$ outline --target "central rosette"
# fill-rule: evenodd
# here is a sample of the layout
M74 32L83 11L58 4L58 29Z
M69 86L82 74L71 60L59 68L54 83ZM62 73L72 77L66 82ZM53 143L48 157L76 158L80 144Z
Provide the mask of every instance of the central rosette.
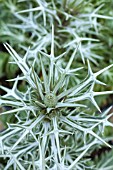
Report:
M52 108L56 106L57 102L57 96L56 95L52 93L49 93L45 95L44 102L47 107Z

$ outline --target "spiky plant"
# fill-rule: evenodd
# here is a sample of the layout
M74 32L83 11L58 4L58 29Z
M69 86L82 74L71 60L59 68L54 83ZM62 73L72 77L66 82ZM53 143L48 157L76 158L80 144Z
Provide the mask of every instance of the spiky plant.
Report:
M0 10L3 11L0 16L0 42L10 42L10 44L15 50L23 55L30 45L29 57L28 55L29 60L34 60L35 57L37 57L37 53L41 50L49 54L50 53L51 33L51 28L53 23L55 26L55 54L59 55L65 51L69 54L63 59L63 63L67 64L68 56L71 56L75 49L78 42L79 42L78 51L76 58L76 62L73 62L73 66L78 65L82 66L87 67L86 63L87 59L91 62L93 71L98 71L100 66L102 65L106 66L112 64L112 52L109 48L108 44L112 42L110 37L112 28L109 30L109 25L111 26L112 18L112 8L107 8L113 4L104 0L96 1L90 0L86 1L82 0L62 0L54 1L42 0L44 1L36 0L30 0L32 1L24 0L10 0L6 1L0 0ZM86 69L82 75L75 78L77 79L71 83L80 82L86 75ZM103 74L101 79L105 79L107 83L106 78L106 74ZM112 79L108 77L111 86L113 84ZM109 75L113 75L112 71L107 71ZM109 43L106 43L106 36L109 37L108 40ZM106 25L105 20L110 24ZM40 67L38 67L38 71L40 71ZM5 73L7 77L7 70ZM106 52L107 54L108 57L106 57ZM105 87L102 89L106 90ZM112 87L110 86L110 90Z
M18 46L15 45L18 44L23 47L24 51L29 45L32 47L30 51L32 55L29 57L35 56L39 50L49 51L48 47L51 41L50 34L51 27L54 22L55 28L55 39L56 49L62 53L62 51L67 51L71 55L74 50L78 41L79 43L79 49L78 47L79 52L77 58L82 60L85 64L85 60L89 59L92 63L96 64L103 59L102 54L103 48L101 47L102 43L99 43L99 39L104 36L101 32L101 30L106 32L106 28L103 24L105 19L113 20L113 17L106 15L110 14L107 12L104 16L104 1L102 0L98 2L97 0L93 4L93 0L85 2L84 0L79 1L73 0L52 1L48 2L47 0L42 1L38 0L33 1L21 0L16 1L14 0L10 0L6 2L4 1L0 3L0 6L4 11L0 17L0 22L1 26L0 31L1 41L3 42L8 41L19 50ZM7 21L4 19L7 13L8 15Z
M104 130L106 126L113 126L113 124L109 122L109 117L112 115L107 115L110 109L103 113L97 113L90 115L86 114L88 109L85 100L90 102L101 112L99 107L95 100L95 96L109 94L113 93L112 91L98 92L93 91L96 84L105 85L104 83L98 80L98 76L113 66L113 64L95 73L92 72L89 61L87 61L88 65L88 76L77 85L70 87L70 79L76 76L76 72L84 68L74 68L71 66L78 51L78 45L70 57L65 68L61 62L61 58L67 53L60 54L59 56L54 56L54 26L52 26L51 52L50 54L40 51L32 63L28 61L29 49L27 51L24 57L20 56L16 52L8 43L4 45L14 60L13 64L17 64L22 73L22 74L13 79L14 83L12 90L2 86L0 87L7 92L6 94L0 98L0 104L3 106L11 106L11 110L2 113L2 115L7 114L15 114L16 119L15 123L7 124L7 129L0 134L0 157L3 163L3 170L18 170L16 169L24 170L38 169L43 170L64 170L87 169L96 168L93 162L88 158L93 150L104 145L111 147L108 143L107 138L104 137ZM27 88L25 92L18 91L18 82L22 80L27 82L26 83ZM39 74L37 73L36 69L40 64L41 70Z
M112 116L107 114L111 108L102 113L95 99L96 96L112 94L112 91L96 92L105 88L105 84L101 81L99 75L107 82L109 80L112 85L112 70L108 70L112 65L112 57L109 61L109 56L111 56L112 50L108 53L108 46L106 45L105 50L103 45L105 41L103 37L108 34L104 21L106 19L113 19L108 12L104 12L103 4L106 0L96 1L73 0L52 1L44 0L33 0L29 1L25 0L10 0L6 1L0 0L0 8L3 11L0 16L0 41L4 42L9 41L10 45L5 43L5 47L13 58L12 64L18 66L22 73L12 80L14 83L12 89L0 86L2 90L6 91L5 95L0 97L0 102L1 106L10 106L10 110L2 113L2 115L14 115L15 119L9 125L7 122L7 129L0 134L0 168L4 170L30 170L47 169L51 170L98 169L95 162L89 158L92 151L99 148L104 145L110 146L108 142L110 140L105 135L106 126L113 126L109 121L109 117ZM24 90L20 91L19 87L20 82L24 83ZM99 112L93 113L91 102ZM99 43L98 40L99 38L103 44ZM110 66L106 67L107 63L111 64ZM26 50L28 52L22 57ZM108 54L107 61L105 54ZM55 28L55 37L54 34L54 26ZM103 70L98 67L104 68ZM51 33L52 26L52 35ZM110 39L108 38L109 43Z

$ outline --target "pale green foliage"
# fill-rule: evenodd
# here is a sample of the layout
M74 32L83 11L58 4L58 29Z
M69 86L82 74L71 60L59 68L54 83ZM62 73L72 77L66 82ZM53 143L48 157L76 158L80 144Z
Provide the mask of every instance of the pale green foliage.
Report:
M10 15L12 14L15 18L14 23L7 24L2 21L1 24L0 33L3 37L3 41L5 41L10 37L10 45L7 43L4 44L7 50L14 60L11 63L18 66L21 71L20 75L10 81L14 82L12 89L0 86L0 88L6 92L6 94L0 97L0 104L3 106L11 106L11 110L3 112L2 115L14 114L17 120L8 125L7 129L0 134L0 157L4 159L4 170L47 170L72 170L95 169L96 167L88 157L94 149L104 145L111 147L108 142L108 139L104 135L104 131L107 126L113 127L113 124L109 122L110 115L108 113L111 108L102 113L96 101L96 96L111 94L113 93L113 91L95 91L96 86L105 86L106 84L97 78L102 74L110 75L108 70L113 66L112 62L109 66L94 72L90 64L91 62L98 65L98 61L102 60L103 58L100 54L96 53L96 49L101 50L103 49L97 38L100 35L99 32L102 28L102 24L98 22L98 19L113 19L112 17L106 16L99 13L103 7L103 5L93 8L88 0L87 4L84 0L78 1L73 0L53 1L38 0L32 1L22 0L18 0L18 2L9 0L8 2L5 2L6 6L10 9ZM26 82L26 91L23 92L18 90L18 85L21 81ZM91 109L91 104L97 109L99 113L93 113ZM84 74L84 67L87 67L88 74ZM86 101L90 102L90 108L87 107ZM82 66L78 66L79 60L82 61ZM19 45L14 48L11 47L17 43ZM90 110L91 115L88 114L88 110ZM14 49L18 51L17 53Z
M12 89L9 89L2 86L0 87L7 92L0 100L1 105L12 106L11 110L1 113L4 114L9 114L14 113L18 121L14 124L8 124L8 128L1 134L0 141L1 151L0 157L4 158L8 158L7 163L4 169L6 170L13 169L19 169L23 170L30 169L39 169L43 170L46 169L53 170L62 169L66 170L77 169L87 169L87 164L88 160L83 158L90 149L94 148L98 145L104 144L111 147L102 137L102 133L104 133L104 129L107 125L113 127L113 124L108 121L111 115L107 115L110 108L104 113L96 116L90 116L85 113L86 109L82 111L82 107L88 107L81 101L87 100L91 101L98 110L100 111L99 107L96 102L94 97L100 95L109 94L113 93L112 91L100 92L95 92L93 87L97 84L103 85L104 83L99 81L97 77L112 66L111 65L95 73L92 72L90 65L88 60L88 76L79 85L69 88L69 80L74 73L84 68L76 68L78 69L71 68L72 63L77 53L77 49L70 58L65 68L62 68L58 61L66 54L54 57L54 29L52 29L52 35L51 54L49 55L41 51L40 51L38 60L37 56L30 67L27 57L29 54L29 48L24 57L19 56L9 44L5 44L5 47L13 58L15 62L21 70L23 74L12 80L15 81ZM27 90L25 93L21 92L17 89L18 81L23 80L27 82ZM57 102L53 105L45 105L45 97L53 93L51 100ZM39 77L35 70L35 69L40 63L41 65L42 78ZM48 63L48 69L44 65L43 60Z
M94 169L97 170L95 169L100 170L112 170L113 168L113 150L109 151L110 152L107 151L100 156L100 158L97 157L96 160L97 168Z
M102 65L105 67L112 63L112 25L113 21L112 9L112 2L107 2L104 0L97 1L89 0L86 1L82 0L60 0L56 1L40 0L12 0L4 1L0 0L0 10L2 11L0 17L0 41L4 42L8 41L12 47L14 47L17 52L23 55L27 50L29 45L30 47L28 59L32 60L37 57L37 53L42 50L48 54L50 53L51 35L51 30L52 24L55 25L55 55L58 55L66 51L67 55L63 59L62 63L67 64L68 57L70 57L79 43L78 52L76 56L76 59L73 63L74 67L78 65L83 66L84 63L86 68L87 67L86 63L87 59L91 62L93 70L99 70ZM106 76L107 75L103 74L101 80L105 79L105 83L109 81L111 86L113 82L109 77L112 73L113 76L113 71L108 71L108 77L107 81L106 80ZM84 70L84 74L76 78L72 83L79 82L87 75L86 70ZM102 88L100 86L101 90L106 90L106 87ZM38 67L38 72L40 71L40 67ZM100 90L97 85L97 91ZM106 23L109 25L106 27Z
M105 5L100 2L96 9L93 2L89 1L85 2L84 0L78 1L74 0L70 1L66 0L50 1L45 0L41 1L40 0L30 1L25 0L21 1L9 0L8 2L4 2L4 7L2 4L1 6L7 12L9 16L8 23L4 23L4 15L2 18L1 23L0 34L2 38L3 36L3 41L9 40L12 45L18 43L22 46L24 50L28 50L26 46L31 45L30 53L29 57L36 56L38 51L43 49L45 51L49 51L48 48L51 42L50 32L52 24L54 23L56 32L55 37L55 43L56 49L61 51L65 51L71 55L75 48L77 43L80 44L78 48L79 52L76 58L81 58L84 64L87 59L88 59L92 62L98 65L98 60L103 60L103 58L96 49L101 50L101 44L98 39L101 35L100 32L104 27L101 22L98 22L98 19L108 19L112 21L113 17L109 16L101 15L100 14ZM94 35L97 38L93 38Z

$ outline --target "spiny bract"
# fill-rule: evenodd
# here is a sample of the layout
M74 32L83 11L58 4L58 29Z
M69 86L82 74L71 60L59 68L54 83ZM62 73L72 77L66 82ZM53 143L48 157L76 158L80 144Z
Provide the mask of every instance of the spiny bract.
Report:
M0 134L0 157L6 160L5 170L18 168L23 170L30 169L38 169L45 170L43 169L54 170L61 169L68 170L88 167L88 159L83 160L83 157L91 147L95 148L99 145L104 144L110 147L110 145L101 137L101 133L103 133L106 126L113 126L108 120L111 115L107 115L110 108L104 113L100 115L94 116L87 115L84 111L88 108L83 101L87 100L91 101L96 108L100 111L99 107L96 102L94 97L100 95L109 94L113 93L112 91L100 92L95 92L94 89L95 84L105 85L96 78L102 73L113 66L113 64L95 73L92 72L89 61L88 62L88 76L78 85L72 87L68 86L72 77L77 75L74 73L84 68L71 68L71 65L77 52L78 44L64 69L60 61L60 58L67 54L65 53L55 57L54 52L54 27L52 27L52 37L51 54L49 55L42 51L39 52L37 58L31 63L28 62L27 57L29 54L29 49L23 58L17 54L15 50L8 44L4 44L6 48L15 61L14 64L17 64L22 72L22 75L10 81L15 81L12 90L2 86L0 86L7 93L0 98L0 104L6 106L11 106L12 109L1 114L9 114L14 113L17 119L16 123L8 124L8 128ZM17 87L19 81L26 81L27 85L27 90L24 92L20 92ZM41 63L40 77L35 70ZM94 131L101 128L100 132ZM44 62L46 62L46 68Z

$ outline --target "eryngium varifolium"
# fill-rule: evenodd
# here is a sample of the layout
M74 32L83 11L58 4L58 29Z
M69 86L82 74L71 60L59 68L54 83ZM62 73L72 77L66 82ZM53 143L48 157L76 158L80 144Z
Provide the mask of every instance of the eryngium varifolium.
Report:
M2 86L0 87L7 92L6 94L0 98L0 104L3 106L11 106L11 110L2 113L2 115L7 114L14 114L16 118L16 122L8 125L7 129L0 134L0 156L4 161L4 170L14 170L18 169L25 170L37 169L44 170L67 170L95 168L95 165L88 163L91 161L87 158L95 148L105 145L110 146L107 142L106 138L103 137L104 130L106 126L113 126L108 120L111 115L108 115L110 108L102 114L95 98L96 96L101 95L109 94L113 93L112 91L99 92L95 92L94 88L96 84L105 85L104 83L98 80L98 76L113 66L113 64L95 73L92 72L89 61L87 61L88 69L88 76L77 85L71 87L69 85L71 77L76 77L76 71L79 75L79 70L84 72L84 68L72 68L72 62L74 61L78 51L78 43L73 53L69 58L66 67L62 67L61 58L67 56L66 52L57 56L54 55L54 28L52 25L52 31L51 50L50 54L40 51L32 63L29 64L27 56L29 55L29 48L24 57L20 56L10 45L6 43L5 46L8 51L14 60L13 64L17 64L22 73L14 79L9 81L15 81L12 90ZM87 99L98 109L99 113L90 115L87 114L87 105L84 104ZM18 86L19 81L26 81L27 88L25 92L19 91ZM41 72L38 74L35 69L41 64Z

